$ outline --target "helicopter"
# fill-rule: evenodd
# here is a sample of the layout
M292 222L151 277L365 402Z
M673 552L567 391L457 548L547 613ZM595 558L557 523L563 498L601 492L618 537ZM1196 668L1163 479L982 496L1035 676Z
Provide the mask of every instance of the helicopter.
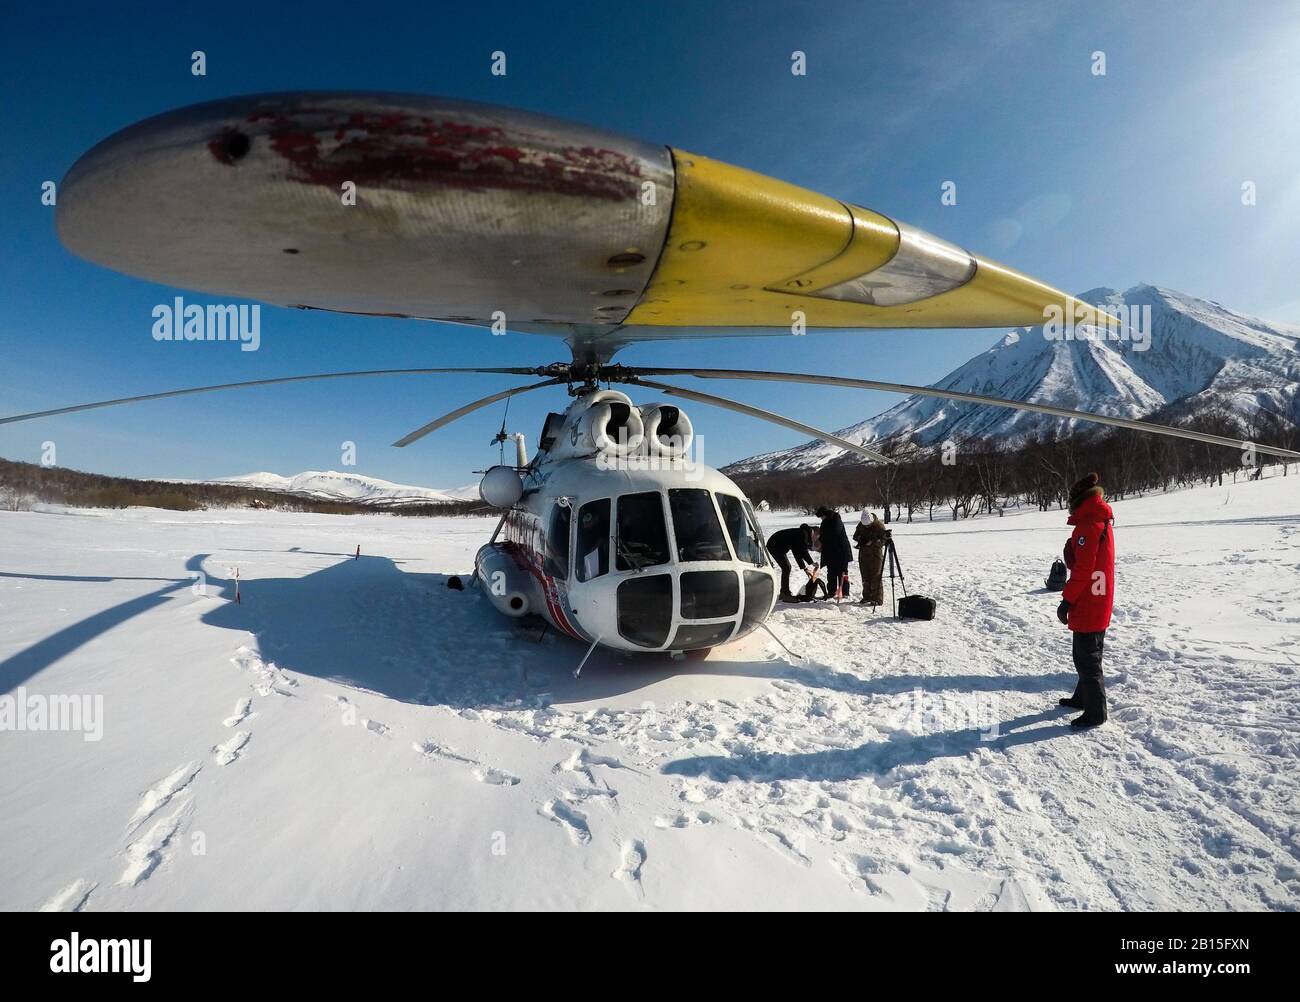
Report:
M801 432L878 463L891 462L879 452L781 414L651 377L780 381L888 391L1011 408L1241 449L1238 439L1114 416L950 390L848 376L737 369L624 366L611 359L630 343L727 336L796 335L816 330L1033 326L1052 314L1112 337L1120 321L1062 291L885 215L705 156L515 109L421 95L357 92L290 92L229 98L170 111L128 127L94 146L74 164L60 186L55 219L62 244L90 262L157 283L289 307L442 322L441 332L488 327L562 338L571 359L536 367L414 368L302 374L141 394L0 418L2 424L176 396L312 380L463 373L542 377L465 404L397 440L402 448L474 411L531 391L563 386L574 401L547 418L531 460L519 435L515 462L490 468L479 485L482 499L503 514L475 561L475 578L496 609L511 618L532 614L594 649L680 652L712 649L763 627L775 604L777 574L750 500L728 477L690 458L693 424L677 403L637 404L615 384L720 407ZM1300 460L1297 451L1252 443L1260 452Z

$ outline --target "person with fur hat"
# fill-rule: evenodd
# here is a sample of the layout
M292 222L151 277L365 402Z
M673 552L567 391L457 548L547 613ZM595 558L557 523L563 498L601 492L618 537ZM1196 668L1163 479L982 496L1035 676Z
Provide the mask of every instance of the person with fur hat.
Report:
M1059 705L1084 711L1070 723L1076 729L1089 728L1105 722L1108 716L1102 669L1104 639L1111 617L1114 601L1115 571L1114 516L1095 471L1080 479L1070 490L1068 524L1074 528L1064 550L1064 560L1070 572L1057 612L1058 619L1073 632L1073 660L1079 680L1073 695L1059 700Z
M868 510L863 510L860 517L860 523L855 529L853 540L858 549L858 560L862 583L862 596L860 603L878 607L883 604L883 571L888 535L888 530L878 516Z

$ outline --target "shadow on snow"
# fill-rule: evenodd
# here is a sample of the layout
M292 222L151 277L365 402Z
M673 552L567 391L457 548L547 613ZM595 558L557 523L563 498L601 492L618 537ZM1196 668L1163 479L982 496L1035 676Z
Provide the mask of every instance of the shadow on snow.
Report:
M524 709L598 700L630 693L672 676L741 677L776 680L857 696L891 696L918 690L1047 692L1072 687L1074 674L989 676L968 674L933 676L910 674L863 678L816 664L793 664L783 660L672 660L665 655L596 651L577 681L570 675L586 647L551 630L541 636L498 614L476 589L448 590L446 574L402 572L391 558L374 556L350 557L302 577L249 579L240 582L241 604L234 603L234 581L213 575L204 565L210 555L198 553L185 563L188 574L205 573L208 593L189 600L217 604L200 615L204 625L256 635L259 656L285 670L328 680L405 702L458 707ZM996 739L986 741L976 729L918 736L900 735L852 749L837 749L798 755L705 756L675 761L664 767L666 773L717 779L843 779L985 748L1002 749L1063 734L1058 728L1020 729L1058 716L1042 714L1003 722ZM12 690L48 666L110 630L165 603L185 598L195 579L85 577L5 573L1 577L66 582L161 581L161 587L70 624L0 663L0 693Z

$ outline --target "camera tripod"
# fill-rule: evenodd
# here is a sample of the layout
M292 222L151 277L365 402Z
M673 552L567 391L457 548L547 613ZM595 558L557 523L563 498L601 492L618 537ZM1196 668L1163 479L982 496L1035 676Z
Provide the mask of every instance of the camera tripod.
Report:
M908 594L901 565L891 531L886 531L886 558L888 563L891 593L891 601L895 618L898 616L897 602L895 590L895 573L906 598Z

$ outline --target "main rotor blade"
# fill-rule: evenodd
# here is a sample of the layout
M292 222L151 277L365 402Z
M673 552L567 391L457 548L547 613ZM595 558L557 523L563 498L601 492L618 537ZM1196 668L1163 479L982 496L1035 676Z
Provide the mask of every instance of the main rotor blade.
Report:
M838 376L753 370L657 368L647 367L625 367L624 371L636 374L691 376L708 379L733 379L803 383L885 391L926 396L978 404L985 404L1079 420L1132 430L1223 446L1241 450L1249 441L1148 422L1041 404L923 386ZM1253 442L1249 442L1255 451L1293 460L1300 459L1300 452Z
M740 402L706 393L673 386L642 378L630 379L612 379L613 382L624 382L656 389L669 394L735 411L792 429L827 442L866 458L889 464L894 462L884 455L793 419Z
M442 416L412 432L392 444L395 447L404 447L416 441L467 414L501 400L537 389L560 384L567 380L555 378L524 386L511 388L474 401Z
M257 386L339 378L398 375L471 373L532 375L535 370L528 368L412 368L408 369L365 370L312 374L271 378L173 390L107 400L4 417L0 417L0 425L118 405L202 393Z

